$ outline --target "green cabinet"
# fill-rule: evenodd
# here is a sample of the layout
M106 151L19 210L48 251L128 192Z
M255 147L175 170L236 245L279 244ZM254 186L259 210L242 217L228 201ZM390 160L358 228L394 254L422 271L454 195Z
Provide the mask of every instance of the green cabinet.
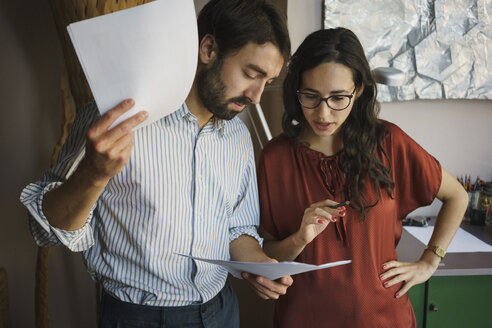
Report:
M461 327L472 328L492 327L492 275L476 275L474 276L437 276L431 277L427 283L415 286L411 289L409 294L416 316L419 328Z
M416 318L418 328L423 328L424 319L425 303L426 296L425 293L426 285L427 284L423 283L412 287L409 291L409 297L413 307Z

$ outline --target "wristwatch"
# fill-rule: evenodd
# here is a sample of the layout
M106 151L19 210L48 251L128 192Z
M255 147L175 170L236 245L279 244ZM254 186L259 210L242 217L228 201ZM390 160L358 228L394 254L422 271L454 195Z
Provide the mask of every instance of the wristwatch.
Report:
M430 246L430 245L426 247L425 250L429 250L433 252L435 254L442 259L443 259L446 253L446 251L442 248L438 246Z

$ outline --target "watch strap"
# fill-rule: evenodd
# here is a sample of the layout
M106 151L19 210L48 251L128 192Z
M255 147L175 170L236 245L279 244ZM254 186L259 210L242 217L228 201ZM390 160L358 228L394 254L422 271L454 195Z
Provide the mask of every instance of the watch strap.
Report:
M446 251L442 248L438 246L436 246L428 245L425 249L425 250L429 250L433 252L435 254L442 259L443 259L446 253Z

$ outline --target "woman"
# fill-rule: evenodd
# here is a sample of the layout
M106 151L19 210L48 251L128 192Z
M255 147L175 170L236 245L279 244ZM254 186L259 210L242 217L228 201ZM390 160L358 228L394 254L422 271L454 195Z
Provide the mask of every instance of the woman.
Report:
M297 275L287 294L277 301L275 312L275 327L415 327L416 321L407 292L412 286L428 280L437 268L443 254L459 226L466 208L468 199L466 193L457 181L430 155L395 125L377 118L379 107L376 101L376 85L360 42L350 30L339 28L315 32L307 37L293 56L284 84L284 99L283 134L274 139L264 148L258 168L264 248L268 255L282 261L296 261L313 264L350 259L352 264ZM443 202L428 248L416 263L397 262L396 246L402 234L402 219L416 208L430 204L436 197ZM335 208L329 207L342 202L347 202L345 206Z

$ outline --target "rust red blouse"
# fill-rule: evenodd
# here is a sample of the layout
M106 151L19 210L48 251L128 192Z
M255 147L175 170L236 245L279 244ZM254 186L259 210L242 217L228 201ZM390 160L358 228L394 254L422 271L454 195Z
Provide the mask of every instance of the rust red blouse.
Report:
M385 191L381 192L381 198L377 205L369 210L364 221L359 220L360 213L348 206L346 217L331 224L303 250L295 261L318 265L328 262L351 259L351 264L301 274L293 276L294 282L285 295L275 303L275 327L365 327L414 327L416 323L413 310L407 294L398 299L394 297L401 284L385 289L378 276L383 272L382 263L397 259L396 248L402 234L402 219L416 208L430 204L436 196L441 183L441 168L439 162L394 124L383 121L389 133L382 145L392 164L391 177L395 183L394 195L391 199ZM314 203L328 198L337 201L344 201L344 176L338 164L338 154L327 156L302 145L294 138L281 135L272 140L263 150L258 170L261 216L261 223L266 230L280 241L298 230L305 209ZM375 200L376 194L370 191L365 194L369 200Z

